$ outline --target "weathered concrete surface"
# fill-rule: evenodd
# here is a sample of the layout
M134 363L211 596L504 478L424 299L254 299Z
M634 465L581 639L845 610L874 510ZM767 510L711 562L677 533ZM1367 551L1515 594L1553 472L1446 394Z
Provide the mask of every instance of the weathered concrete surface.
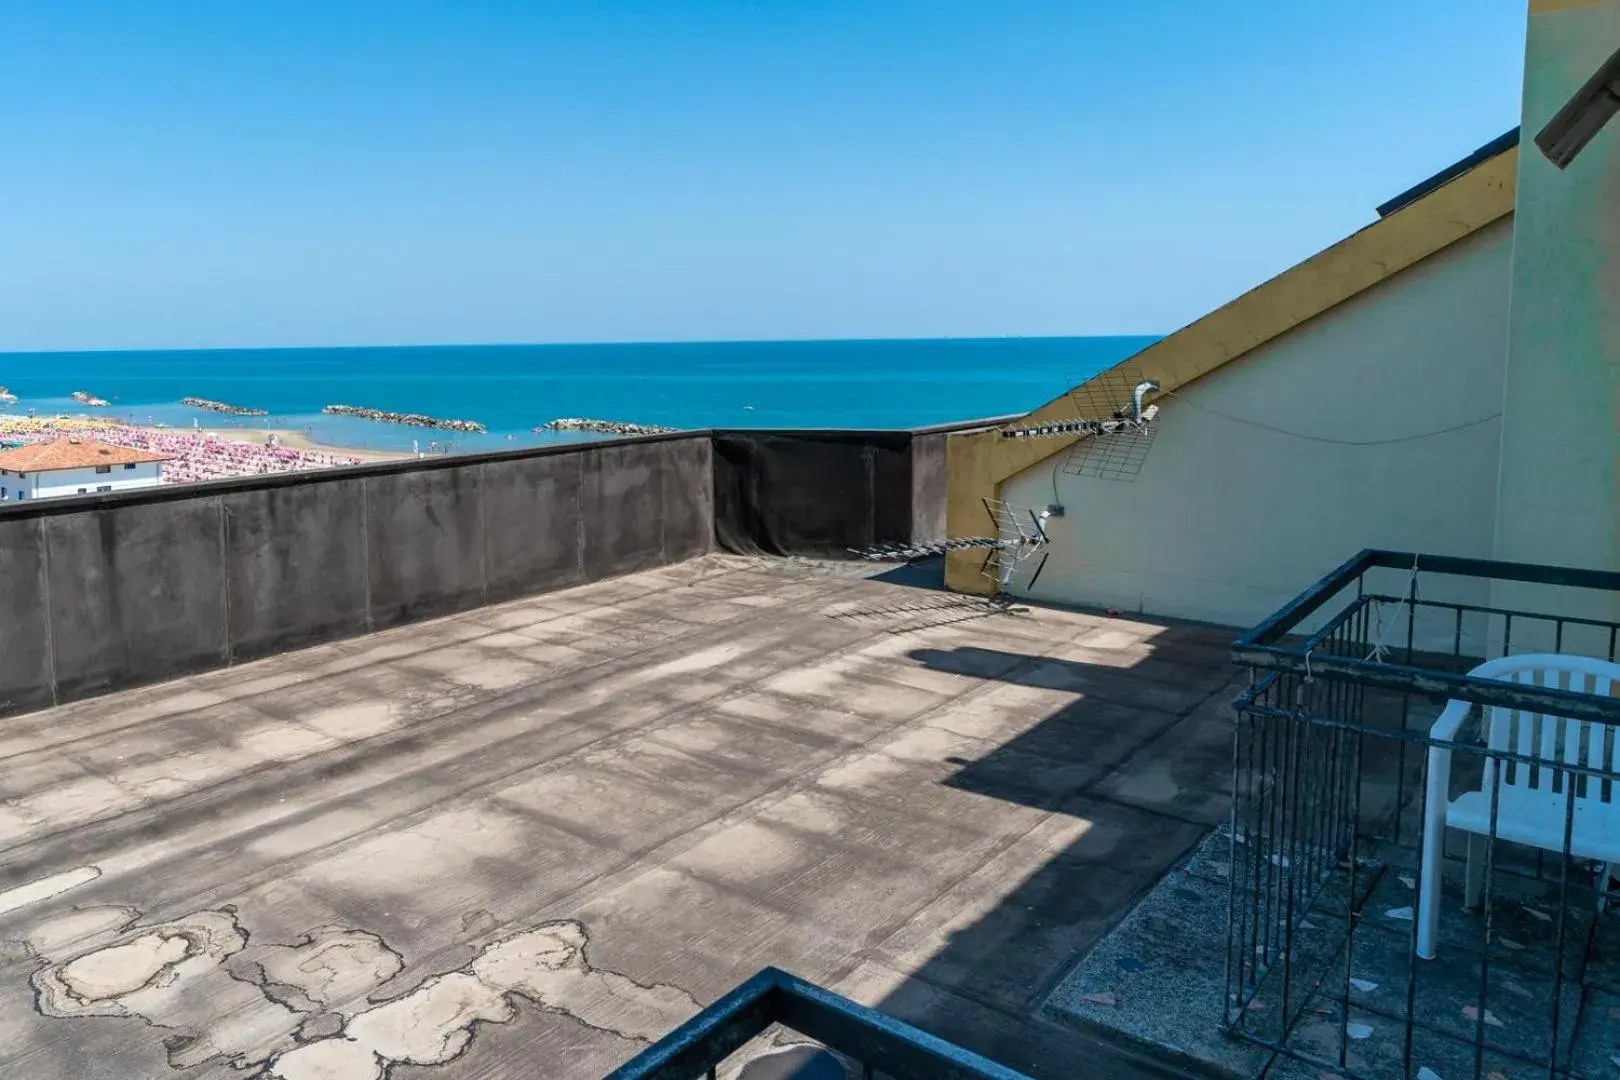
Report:
M662 524L663 558L665 562L676 562L714 551L713 455L711 441L705 437L665 444L663 460L663 491Z
M481 491L481 468L451 468L367 477L364 486L372 623L377 628L393 626L409 620L469 608L482 602L486 552Z
M946 537L945 513L947 488L946 451L948 435L945 431L913 435L911 446L912 489L911 494L911 536L914 541Z
M489 599L496 602L584 581L581 534L586 524L580 512L583 455L557 455L523 460L487 463L482 469Z
M221 498L224 513L230 643L232 659L245 660L361 633L368 628L364 491L360 480L345 480L229 493Z
M1219 632L1162 628L1049 610L981 618L973 600L866 579L860 570L714 556L9 719L0 730L0 1072L33 1078L264 1077L598 1077L762 966L775 963L1038 1076L1136 1077L1142 1063L1033 1016L1049 986L1204 832L1208 794L1226 785L1228 769L1151 771L1178 749L1164 734L1230 690ZM1156 778L1110 797L1111 779Z
M0 713L52 704L49 608L42 601L46 594L46 569L45 542L40 520L0 522L0 582L0 626L4 627L4 647L0 649Z
M88 513L44 517L44 530L50 554L48 576L55 676L59 701L221 664L228 659L221 514L217 500L201 500L182 504L109 506Z
M664 503L663 444L640 445L628 444L604 449L583 459L581 510L585 521L584 564L587 578L601 577L609 566L624 571L645 568L662 563L663 540L662 523Z

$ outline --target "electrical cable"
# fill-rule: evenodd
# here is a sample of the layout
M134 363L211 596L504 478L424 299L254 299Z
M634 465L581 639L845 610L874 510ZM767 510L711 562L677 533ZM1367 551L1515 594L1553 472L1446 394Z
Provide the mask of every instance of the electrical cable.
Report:
M1175 398L1189 407L1230 422L1253 427L1287 437L1323 444L1358 447L1390 445L1423 440L1472 428L1499 419L1503 414L1499 411L1473 420L1439 429L1391 438L1368 440L1342 439L1293 431L1260 421L1231 415L1200 404L1172 390L1160 390L1163 395ZM1058 475L1067 452L1057 454L1051 474L1054 505L1062 505L1058 484Z
M1278 434L1311 442L1348 446L1372 446L1396 444L1435 437L1474 427L1499 419L1503 415L1500 411L1480 418L1440 429L1409 435L1383 439L1365 440L1352 440L1313 435L1289 430L1259 421L1230 415L1200 404L1174 391L1164 390L1164 394L1174 397L1189 407L1231 422L1252 426Z

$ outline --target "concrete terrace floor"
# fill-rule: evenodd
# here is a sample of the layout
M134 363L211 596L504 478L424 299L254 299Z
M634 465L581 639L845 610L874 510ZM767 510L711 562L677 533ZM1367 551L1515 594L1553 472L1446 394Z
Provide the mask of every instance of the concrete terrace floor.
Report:
M1147 1062L1033 1017L1042 999L1078 956L1227 811L1230 700L1238 687L1224 632L1041 609L980 618L971 599L868 577L866 569L715 556L0 722L0 1075L32 1078L242 1077L599 1077L764 965L778 965L1042 1078L1151 1075Z

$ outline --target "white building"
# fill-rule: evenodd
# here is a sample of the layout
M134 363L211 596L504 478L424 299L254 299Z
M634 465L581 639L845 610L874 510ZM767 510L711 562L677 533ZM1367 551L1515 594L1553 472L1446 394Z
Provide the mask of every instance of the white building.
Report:
M161 484L164 455L77 438L64 438L48 443L41 443L0 451L0 501L14 501L129 490Z

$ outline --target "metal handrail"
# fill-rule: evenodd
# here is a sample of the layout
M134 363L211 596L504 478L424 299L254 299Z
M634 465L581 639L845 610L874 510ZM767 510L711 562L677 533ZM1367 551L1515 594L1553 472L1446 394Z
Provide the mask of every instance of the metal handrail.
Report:
M698 1080L715 1077L719 1064L746 1043L776 1022L862 1064L866 1078L878 1072L898 1080L1026 1080L1030 1078L880 1012L860 1004L773 967L768 966L604 1079L609 1080Z
M1371 549L1364 550L1335 569L1234 642L1230 653L1235 663L1263 670L1293 672L1404 693L1419 693L1448 699L1620 725L1620 697L1603 697L1555 688L1501 681L1381 660L1361 659L1318 653L1311 642L1280 644L1297 626L1376 568L1566 587L1620 593L1620 573L1613 572ZM1472 609L1491 614L1495 609L1480 607Z

